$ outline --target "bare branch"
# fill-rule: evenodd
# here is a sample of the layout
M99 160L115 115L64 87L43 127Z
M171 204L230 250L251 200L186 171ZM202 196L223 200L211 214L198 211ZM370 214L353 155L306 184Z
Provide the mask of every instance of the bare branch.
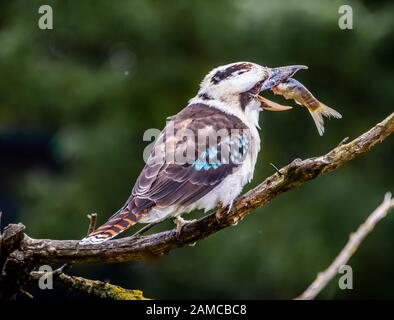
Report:
M316 278L313 282L300 296L295 299L299 300L310 300L314 299L338 273L339 268L347 263L357 250L360 244L365 238L374 228L377 223L385 217L391 208L394 208L394 199L391 198L391 193L387 193L385 196L384 201L374 210L363 224L359 226L356 232L350 235L348 242L328 268L324 271L318 274Z
M304 160L297 159L288 165L280 169L281 175L276 173L252 190L237 199L228 213L228 208L218 208L216 215L223 218L216 220L215 213L184 226L180 235L176 236L176 231L172 230L146 236L127 237L95 245L79 246L79 240L38 240L25 236L21 246L22 251L31 253L32 258L38 262L52 263L57 262L90 263L117 262L133 260L140 260L150 256L155 256L163 254L175 248L198 241L226 227L236 224L253 210L266 204L283 193L301 185L305 182L332 171L339 167L344 165L358 156L370 150L373 146L382 141L394 131L394 113L368 131L349 143L338 146L325 155Z
M281 174L275 173L255 188L237 199L230 210L226 208L220 208L214 213L184 226L181 233L177 235L176 229L146 236L133 236L110 241L100 244L79 245L79 240L63 240L33 239L25 235L18 243L18 248L7 252L7 260L0 276L0 287L4 287L4 283L10 280L10 275L19 282L22 277L16 278L16 273L29 274L36 266L61 262L70 264L79 263L95 263L118 262L143 259L148 257L161 255L175 248L194 243L222 229L236 224L248 214L257 208L263 206L281 194L319 176L326 174L344 165L355 158L369 151L372 147L381 142L394 131L394 113L363 134L347 144L341 144L325 155L304 160L297 159L279 170Z
M68 289L72 288L72 289L90 294L100 298L110 299L115 300L149 300L144 297L142 291L138 290L130 290L114 285L104 282L96 280L91 280L80 277L71 276L64 274L60 274L56 283Z
M142 291L138 290L133 290L125 289L119 286L113 285L109 283L96 280L92 280L81 277L71 276L67 275L63 273L57 273L53 272L51 273L35 272L31 274L31 281L36 281L45 277L52 276L57 287L63 288L67 290L72 290L77 291L98 297L100 298L116 300L148 300L148 298L144 297Z

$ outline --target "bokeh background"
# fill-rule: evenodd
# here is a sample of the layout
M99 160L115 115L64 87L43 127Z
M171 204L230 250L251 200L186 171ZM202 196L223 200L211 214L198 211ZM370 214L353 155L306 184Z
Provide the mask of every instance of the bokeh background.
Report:
M85 235L88 223L86 214L97 211L101 223L123 204L144 164L142 154L148 143L141 138L146 129L163 127L166 117L177 113L196 92L202 77L213 67L237 61L250 61L269 66L304 64L310 69L297 73L297 77L324 102L342 113L343 119L326 122L326 134L320 138L307 111L300 107L286 113L263 113L261 119L262 148L254 180L247 189L256 185L273 172L270 161L281 167L294 159L320 155L336 145L345 137L354 138L392 112L394 104L394 3L390 1L347 1L353 8L354 30L340 30L338 8L344 1L234 1L29 1L16 0L0 3L0 207L3 212L2 224L23 221L30 237L77 240ZM70 273L108 281L125 287L143 290L146 296L154 298L223 298L288 299L296 296L329 264L346 242L349 235L382 200L386 191L394 191L394 140L390 138L370 152L334 172L287 193L250 215L234 228L228 228L190 247L178 249L154 261L74 267ZM394 218L390 215L367 239L350 263L353 268L353 290L339 290L336 279L325 289L319 298L394 298L392 271L394 267ZM43 31L38 28L38 7L50 3L54 13L54 29ZM48 292L35 290L36 298L71 297L68 293L56 290ZM172 223L165 223L154 231L172 227ZM279 97L274 97L280 104L285 102ZM202 216L197 212L192 217Z

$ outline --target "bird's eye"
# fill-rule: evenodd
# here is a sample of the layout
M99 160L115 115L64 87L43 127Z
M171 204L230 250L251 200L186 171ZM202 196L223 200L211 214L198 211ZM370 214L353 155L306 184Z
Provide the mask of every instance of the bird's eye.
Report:
M257 91L261 88L262 84L262 82L257 82L259 83L256 83L253 89L256 91Z

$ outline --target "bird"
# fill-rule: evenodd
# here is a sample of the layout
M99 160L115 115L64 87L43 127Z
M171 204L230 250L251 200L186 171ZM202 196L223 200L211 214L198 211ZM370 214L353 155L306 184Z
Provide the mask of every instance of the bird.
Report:
M133 188L130 196L122 207L97 229L81 240L81 244L98 244L113 238L137 223L152 225L173 217L177 224L177 232L181 232L183 226L188 223L181 216L196 209L202 209L206 212L218 206L231 208L233 202L242 191L243 187L252 180L260 148L259 123L260 112L264 110L284 111L292 108L287 106L282 106L261 96L262 91L270 89L294 75L298 70L307 68L302 65L297 65L271 68L251 62L236 62L214 68L203 78L196 96L189 100L186 106L177 114L168 118L166 126L156 139L150 155Z

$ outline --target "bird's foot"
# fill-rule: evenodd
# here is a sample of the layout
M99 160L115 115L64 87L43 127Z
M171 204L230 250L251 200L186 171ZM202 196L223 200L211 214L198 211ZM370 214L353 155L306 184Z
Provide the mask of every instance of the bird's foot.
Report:
M179 237L181 233L184 226L194 222L197 221L196 219L188 220L183 219L181 216L178 216L174 218L174 222L176 225L176 236Z
M215 217L216 221L220 226L222 222L225 214L226 212L225 208L221 202L219 202L217 206L216 212L215 213Z
M217 223L220 225L223 218L223 214L222 209L218 209L215 213L215 218Z

